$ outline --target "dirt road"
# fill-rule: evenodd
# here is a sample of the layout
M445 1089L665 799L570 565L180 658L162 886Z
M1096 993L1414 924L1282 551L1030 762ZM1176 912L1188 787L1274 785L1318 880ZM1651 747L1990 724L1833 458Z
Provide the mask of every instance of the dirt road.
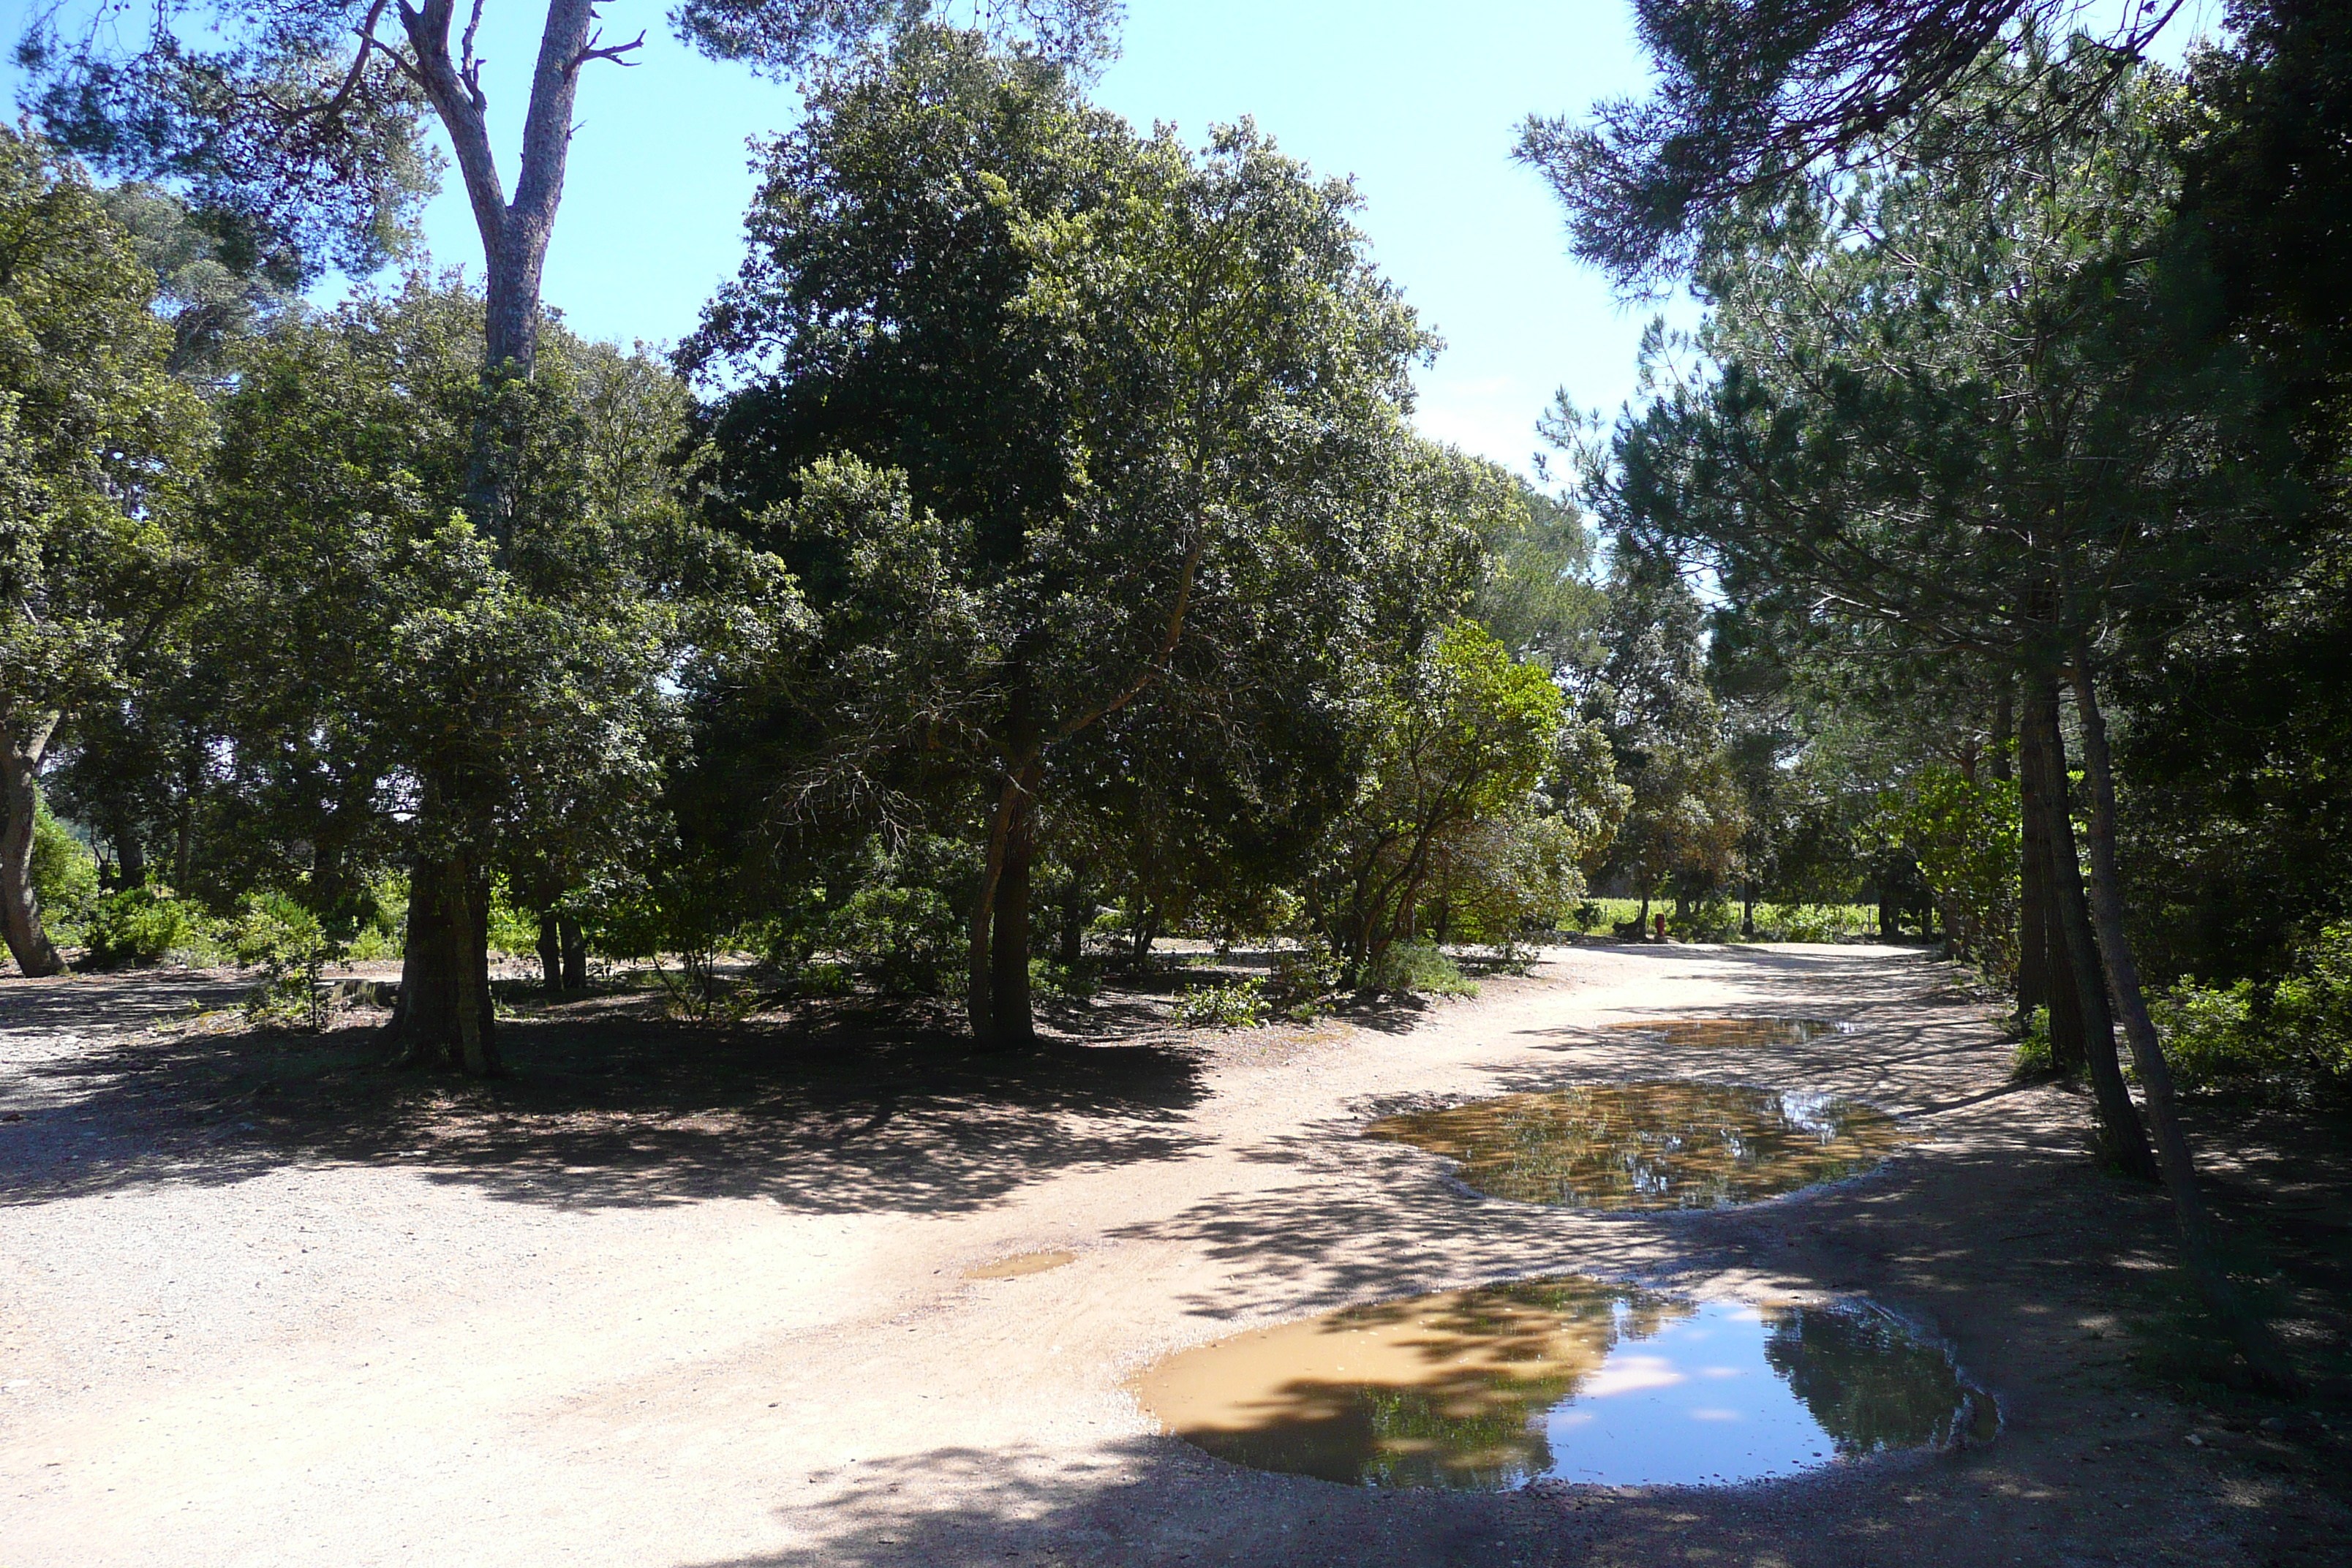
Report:
M2163 1206L2089 1166L2075 1096L2010 1083L2007 1047L1940 967L1905 949L1598 948L1552 950L1528 978L1490 981L1481 999L1371 1022L1177 1037L1139 1015L1108 1039L1014 1063L972 1056L948 1039L858 1045L773 1031L711 1046L683 1030L535 1022L509 1031L517 1079L482 1089L371 1072L360 1031L258 1042L156 1027L234 989L198 978L0 982L0 1564L625 1564L2248 1563L2336 1562L2352 1517L2326 1488L2347 1448L2305 1415L2272 1426L2161 1397L2123 1358L2144 1344L2124 1307L2168 1300ZM1982 1449L1843 1467L1782 1484L1719 1489L1544 1489L1496 1496L1370 1491L1229 1468L1158 1433L1123 1385L1165 1351L1336 1306L1506 1278L1579 1271L1719 1298L1867 1295L1951 1344L1966 1373L2000 1396L2006 1429ZM1871 1176L1753 1207L1692 1215L1588 1215L1476 1199L1426 1153L1356 1135L1399 1100L1654 1075L1838 1091L1907 1115L1924 1138ZM1811 1045L1675 1050L1600 1025L1728 1010L1805 1012L1864 1026ZM1077 1257L1050 1272L968 1281L973 1265L1052 1247Z

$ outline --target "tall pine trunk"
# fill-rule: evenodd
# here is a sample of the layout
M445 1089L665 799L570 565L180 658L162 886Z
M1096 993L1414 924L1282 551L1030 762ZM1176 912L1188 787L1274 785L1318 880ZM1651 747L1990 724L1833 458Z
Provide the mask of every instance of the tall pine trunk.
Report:
M2085 1061L2093 1085L2104 1149L2119 1168L2136 1179L2155 1180L2158 1171L2120 1068L2101 956L2086 905L2068 800L2064 740L2058 723L2058 693L2054 678L2042 672L2030 680L2024 719L2032 737L2032 758L2044 824L2045 873L2053 896L2053 912L2060 929L2080 1020ZM2063 980L2053 975L2053 989Z
M2192 1155L2179 1121L2169 1071L2148 1011L2127 937L2116 853L2116 797L2107 736L2088 648L2078 645L2072 674L2082 731L2091 811L2089 843L2093 897L2105 963L2147 1103L2165 1184L2191 1272L2209 1306L2234 1339L2258 1379L2276 1391L2294 1392L2302 1385L2280 1343L2229 1279L2219 1256L2212 1225L2197 1183Z
M5 822L0 828L0 931L19 970L30 978L57 974L65 963L45 929L32 870L38 798L37 779L47 744L60 717L52 711L22 721L12 714L0 722L0 805L5 805Z

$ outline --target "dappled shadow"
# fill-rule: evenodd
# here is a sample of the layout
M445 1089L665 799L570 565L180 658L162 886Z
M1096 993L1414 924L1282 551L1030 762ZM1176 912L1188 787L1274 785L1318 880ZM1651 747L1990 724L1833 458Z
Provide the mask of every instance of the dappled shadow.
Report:
M49 1016L44 1051L19 1051L0 1096L13 1121L0 1123L0 1201L22 1204L155 1183L229 1184L290 1165L354 1163L404 1165L430 1180L468 1185L504 1200L563 1206L646 1205L711 1197L758 1197L806 1212L970 1211L1053 1173L1184 1157L1195 1143L1183 1118L1202 1094L1197 1054L1165 1043L1055 1039L1022 1053L982 1053L956 1035L910 1023L841 1021L829 1027L708 1029L632 1017L574 1018L557 1014L500 1026L509 1078L477 1083L383 1069L374 1031L349 1026L319 1036L282 1032L78 1035ZM139 1023L172 1013L204 984L187 981L173 1009L168 983L144 987Z

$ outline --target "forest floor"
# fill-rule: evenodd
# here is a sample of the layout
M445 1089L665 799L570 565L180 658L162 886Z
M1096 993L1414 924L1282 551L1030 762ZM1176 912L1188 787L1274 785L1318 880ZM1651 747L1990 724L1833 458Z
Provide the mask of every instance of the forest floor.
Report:
M1153 995L1108 992L1034 1056L977 1056L949 1034L835 1014L711 1031L647 1018L643 1002L604 996L533 1011L501 1029L512 1077L476 1085L383 1071L362 1017L322 1037L231 1027L235 976L155 973L0 984L0 1558L10 1568L104 1564L1778 1564L2340 1563L2352 1532L2352 1410L2341 1398L2352 1279L2352 1134L2340 1123L2275 1112L2198 1111L2220 1205L2310 1367L2339 1380L2294 1408L2234 1390L2178 1282L2161 1197L2102 1175L2084 1154L2084 1104L2062 1088L2017 1086L1988 1006L1916 950L1590 945L1549 950L1528 977L1489 979L1479 999L1234 1033L1177 1033ZM1496 1495L1356 1489L1232 1468L1159 1432L1125 1384L1169 1350L1344 1305L1496 1279L1572 1271L1730 1299L1868 1296L1944 1341L2003 1415L1986 1446L1832 1466L1801 1479L1719 1489L1538 1487ZM1476 1199L1428 1154L1358 1133L1396 1099L1666 1075L1840 1092L1906 1114L1923 1138L1871 1175L1737 1210L1603 1215ZM1602 1025L1724 1012L1812 1014L1864 1026L1801 1046L1675 1049ZM1070 1265L1015 1279L966 1280L969 1267L1041 1248L1076 1253Z

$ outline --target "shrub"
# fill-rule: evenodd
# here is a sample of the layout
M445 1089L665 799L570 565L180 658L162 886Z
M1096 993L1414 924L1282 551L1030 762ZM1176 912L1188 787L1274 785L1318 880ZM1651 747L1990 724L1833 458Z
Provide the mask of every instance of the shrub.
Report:
M1387 948L1370 966L1363 985L1366 990L1395 995L1419 994L1475 996L1479 987L1464 975L1460 968L1433 942L1399 942Z
M2051 1072L2055 1067L2050 1033L2049 1012L2045 1006L2034 1010L2014 1050L2012 1060L2012 1072L2020 1078L2036 1077Z
M963 949L963 923L945 897L936 888L883 883L859 889L827 922L825 946L884 992L898 994L937 993Z
M2329 925L2296 953L2285 976L2269 987L2243 980L2225 988L2202 986L2186 979L2154 1004L2168 1061L2182 1088L2199 1089L2266 1079L2294 1093L2316 1089L2340 1094L2352 1090L2352 924Z
M195 908L173 897L169 890L151 884L120 890L98 902L87 927L88 964L98 969L156 964L173 951L187 947L203 935L204 919Z
M1588 897L1579 901L1570 912L1575 929L1581 932L1592 931L1601 924L1606 912L1602 905Z
M292 1016L306 1022L314 1029L324 1029L331 1005L320 984L323 968L342 957L346 944L331 940L314 913L282 892L247 894L227 935L239 966L264 968L267 977L247 1000L247 1010L251 1017Z
M1273 963L1271 987L1286 1004L1294 1005L1327 994L1338 986L1342 973L1341 962L1328 948L1318 941L1307 946L1276 953Z
M1096 989L1094 972L1090 963L1066 964L1054 957L1033 957L1028 964L1033 995L1058 1001L1084 1002L1091 998Z
M1722 900L1711 900L1693 907L1688 914L1675 913L1668 915L1669 933L1682 941L1717 942L1728 941L1734 933L1737 923L1729 904Z
M1264 1022L1268 1009L1262 979L1254 978L1190 990L1178 998L1173 1008L1176 1022L1185 1026L1253 1027Z
M98 903L100 893L97 860L89 849L53 816L44 800L37 801L30 871L33 888L54 941L68 945L80 945L86 939L86 926Z

